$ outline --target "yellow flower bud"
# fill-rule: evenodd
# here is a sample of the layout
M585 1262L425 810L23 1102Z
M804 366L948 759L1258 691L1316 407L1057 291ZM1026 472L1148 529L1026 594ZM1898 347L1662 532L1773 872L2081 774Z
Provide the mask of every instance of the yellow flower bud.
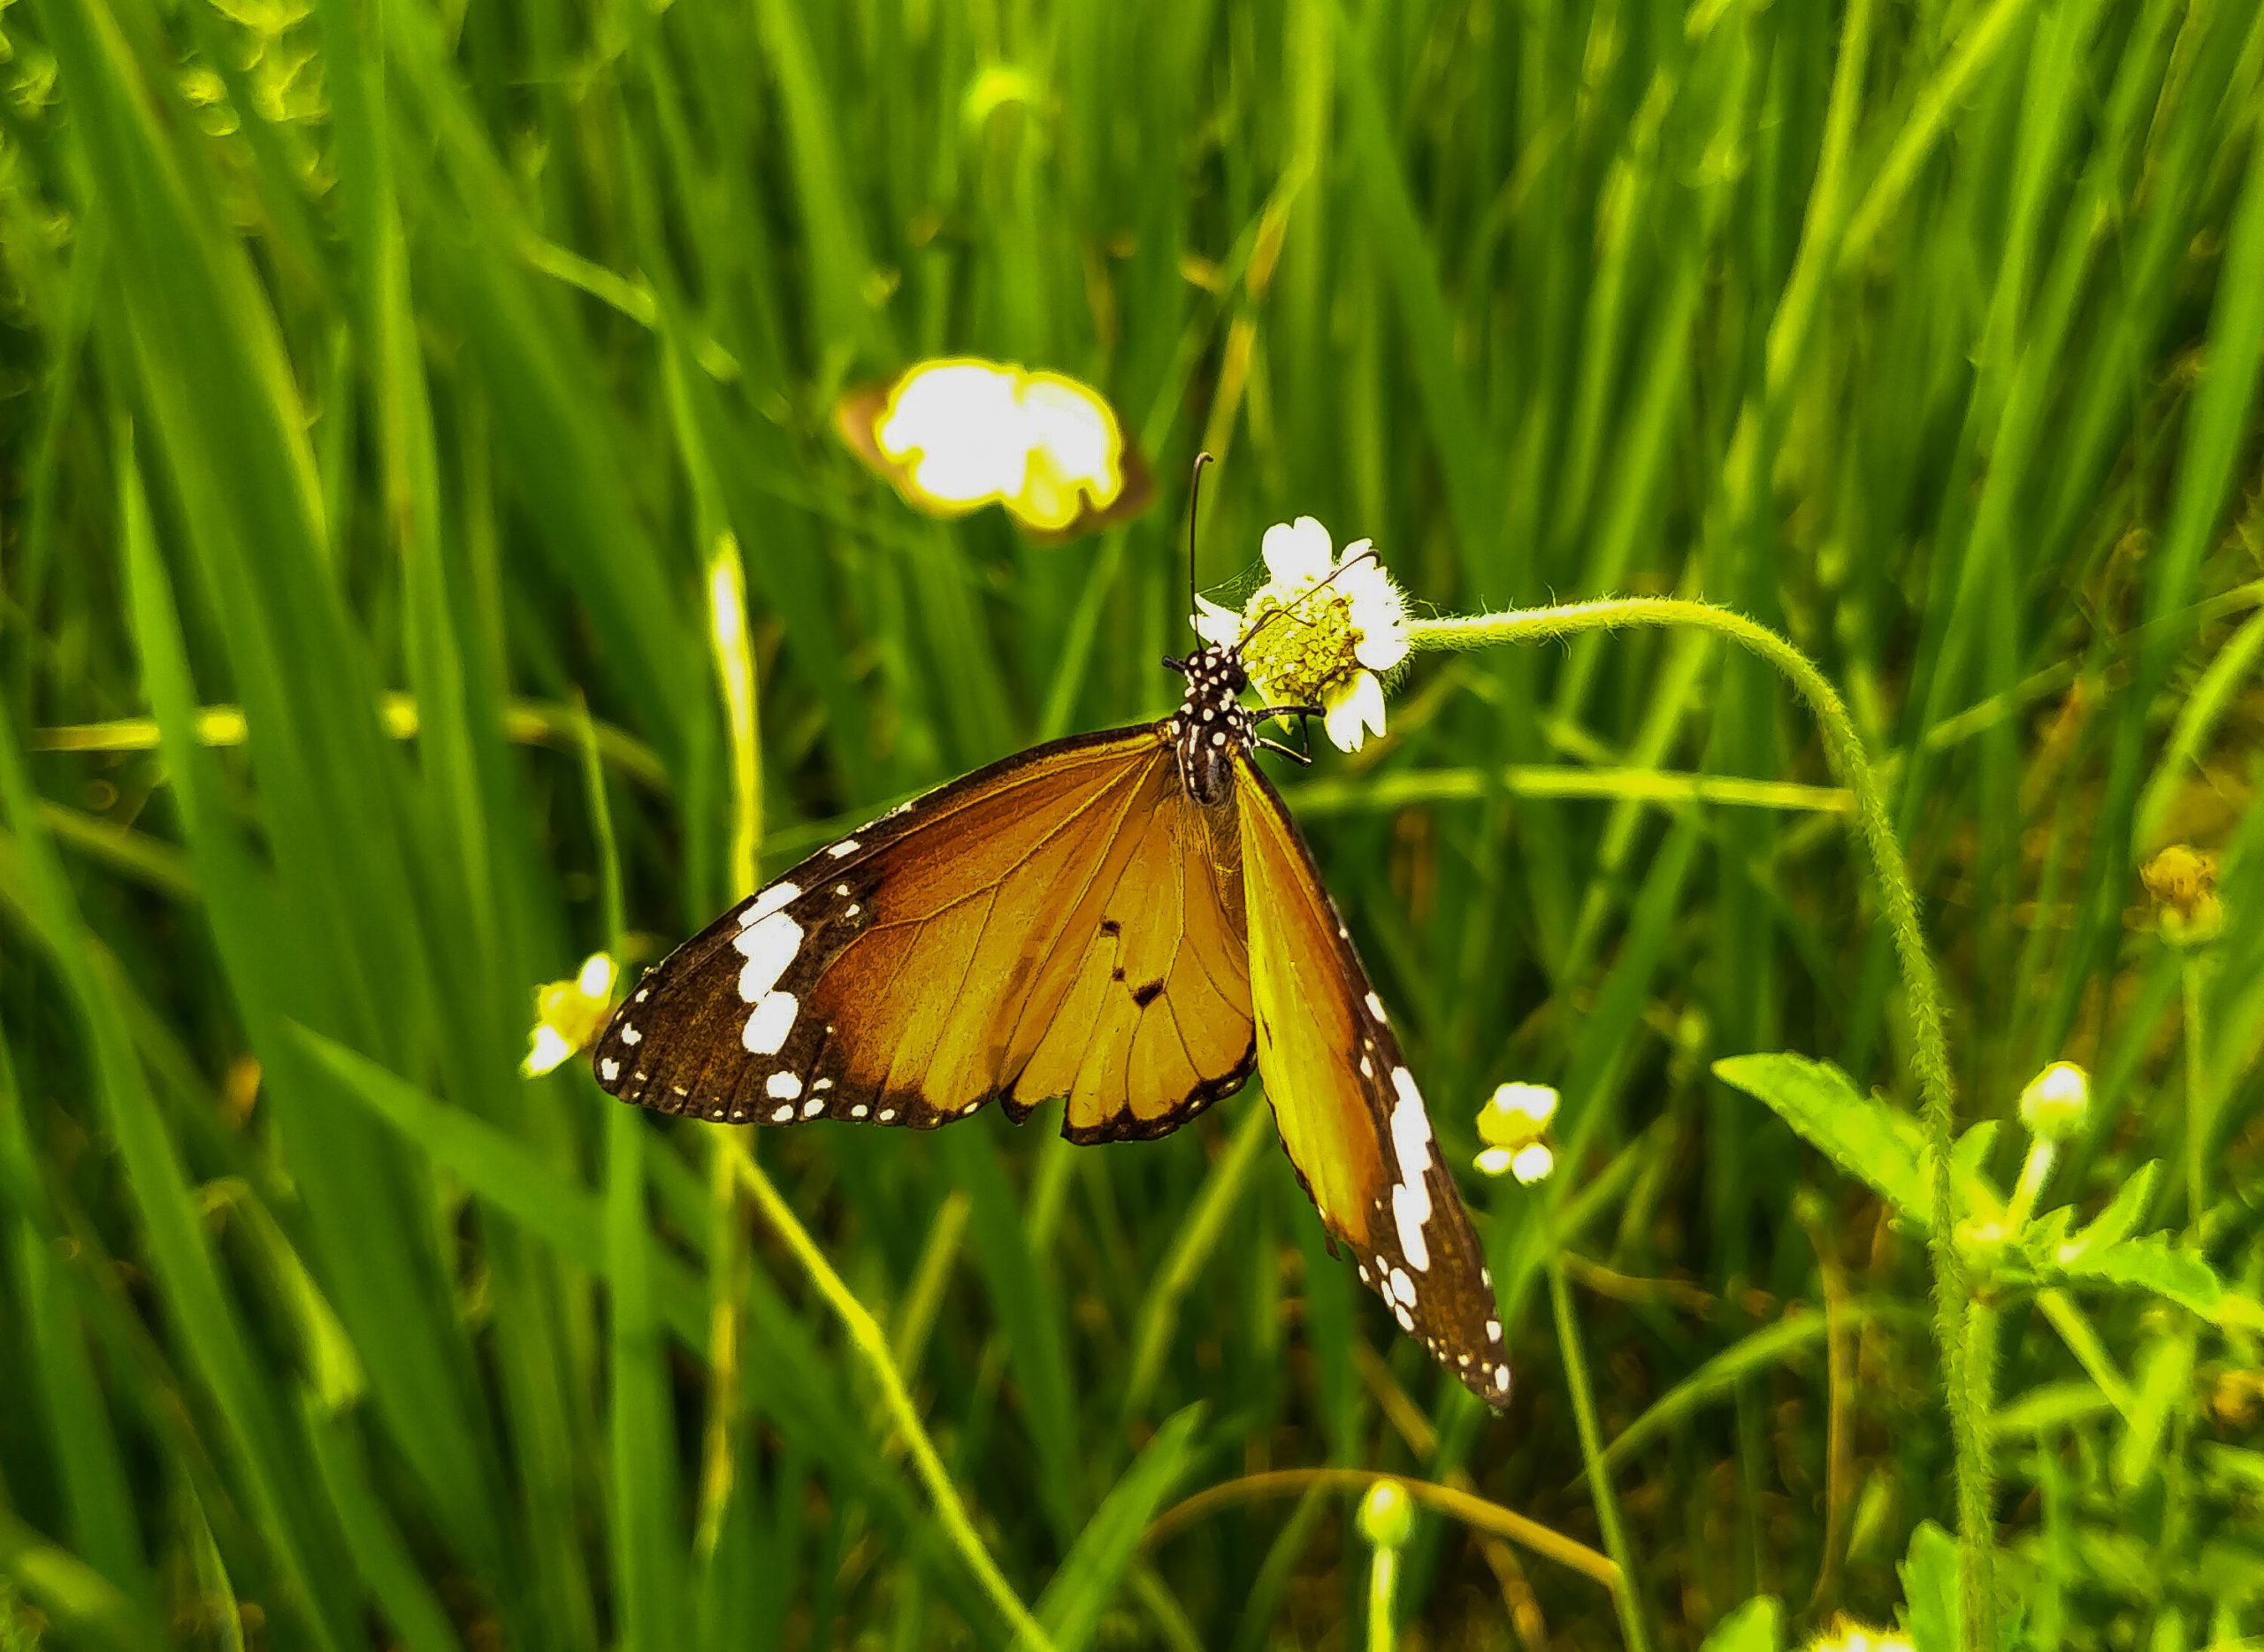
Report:
M2089 1105L2090 1092L2088 1075L2078 1064L2059 1060L2046 1067L2030 1082L2020 1098L2019 1109L2023 1122L2035 1136L2055 1141L2065 1137L2079 1127Z
M1405 1490L1394 1480L1381 1479L1373 1483L1362 1501L1358 1517L1360 1533L1371 1545L1379 1549L1396 1549L1404 1546L1411 1533L1414 1507Z

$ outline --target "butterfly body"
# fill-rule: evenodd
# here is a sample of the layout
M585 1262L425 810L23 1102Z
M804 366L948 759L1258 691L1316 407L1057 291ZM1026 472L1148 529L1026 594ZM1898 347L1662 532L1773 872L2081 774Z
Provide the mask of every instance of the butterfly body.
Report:
M1173 665L1189 679L1182 705L1161 722L1051 742L963 776L819 851L711 924L646 973L592 1052L600 1084L625 1101L720 1122L798 1123L820 1119L935 1128L998 1101L1018 1123L1044 1100L1066 1099L1063 1135L1081 1143L1160 1137L1261 1073L1291 1162L1328 1230L1407 1333L1489 1404L1505 1403L1511 1384L1489 1272L1387 1016L1286 807L1254 761L1254 720L1237 698L1246 681L1237 650L1212 646Z

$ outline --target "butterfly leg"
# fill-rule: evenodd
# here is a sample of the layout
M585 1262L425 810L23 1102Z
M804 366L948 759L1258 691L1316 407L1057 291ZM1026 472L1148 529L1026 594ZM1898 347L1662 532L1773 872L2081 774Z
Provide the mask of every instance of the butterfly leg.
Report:
M1269 738L1259 737L1257 741L1259 746L1283 753L1302 765L1310 767L1312 762L1308 719L1325 715L1323 707L1309 706L1281 706L1266 707L1259 715L1260 718L1298 718L1298 728L1304 738L1304 749L1299 751Z

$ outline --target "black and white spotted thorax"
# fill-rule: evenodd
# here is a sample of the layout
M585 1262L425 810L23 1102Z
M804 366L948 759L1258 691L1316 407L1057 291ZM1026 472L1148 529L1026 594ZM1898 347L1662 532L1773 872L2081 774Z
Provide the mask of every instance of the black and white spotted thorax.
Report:
M1166 661L1166 664L1183 672L1188 679L1186 696L1166 724L1183 784L1197 802L1216 806L1231 796L1233 760L1251 741L1253 721L1238 699L1248 680L1237 651L1213 646L1182 661Z

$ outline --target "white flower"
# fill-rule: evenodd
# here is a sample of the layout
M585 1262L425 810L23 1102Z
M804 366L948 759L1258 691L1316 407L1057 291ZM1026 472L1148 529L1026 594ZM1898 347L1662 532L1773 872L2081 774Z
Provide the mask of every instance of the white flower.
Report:
M528 1077L539 1076L555 1069L595 1039L610 1011L617 969L611 956L600 952L588 956L572 979L545 983L536 992L536 1021L530 1032L530 1045L520 1069Z
M1190 618L1199 636L1212 646L1239 649L1253 685L1271 705L1319 705L1329 739L1346 752L1358 750L1367 734L1383 732L1386 715L1381 676L1399 667L1409 653L1405 599L1380 565L1369 540L1356 541L1337 556L1327 529L1312 516L1268 528L1261 547L1270 577L1237 614L1197 597L1197 613Z
M1555 1161L1553 1150L1545 1143L1534 1140L1515 1150L1494 1144L1484 1149L1475 1157L1474 1165L1480 1173L1494 1178L1511 1174L1521 1185L1531 1186L1546 1178L1553 1171Z
M1550 1121L1560 1104L1559 1092L1550 1086L1513 1081L1499 1085L1489 1099L1480 1120L1480 1131L1487 1140L1511 1146L1537 1137Z
M1519 1082L1501 1083L1478 1113L1479 1136L1487 1144L1475 1159L1476 1168L1491 1177L1508 1174L1527 1187L1547 1177L1554 1168L1554 1151L1544 1138L1561 1100L1554 1087Z

